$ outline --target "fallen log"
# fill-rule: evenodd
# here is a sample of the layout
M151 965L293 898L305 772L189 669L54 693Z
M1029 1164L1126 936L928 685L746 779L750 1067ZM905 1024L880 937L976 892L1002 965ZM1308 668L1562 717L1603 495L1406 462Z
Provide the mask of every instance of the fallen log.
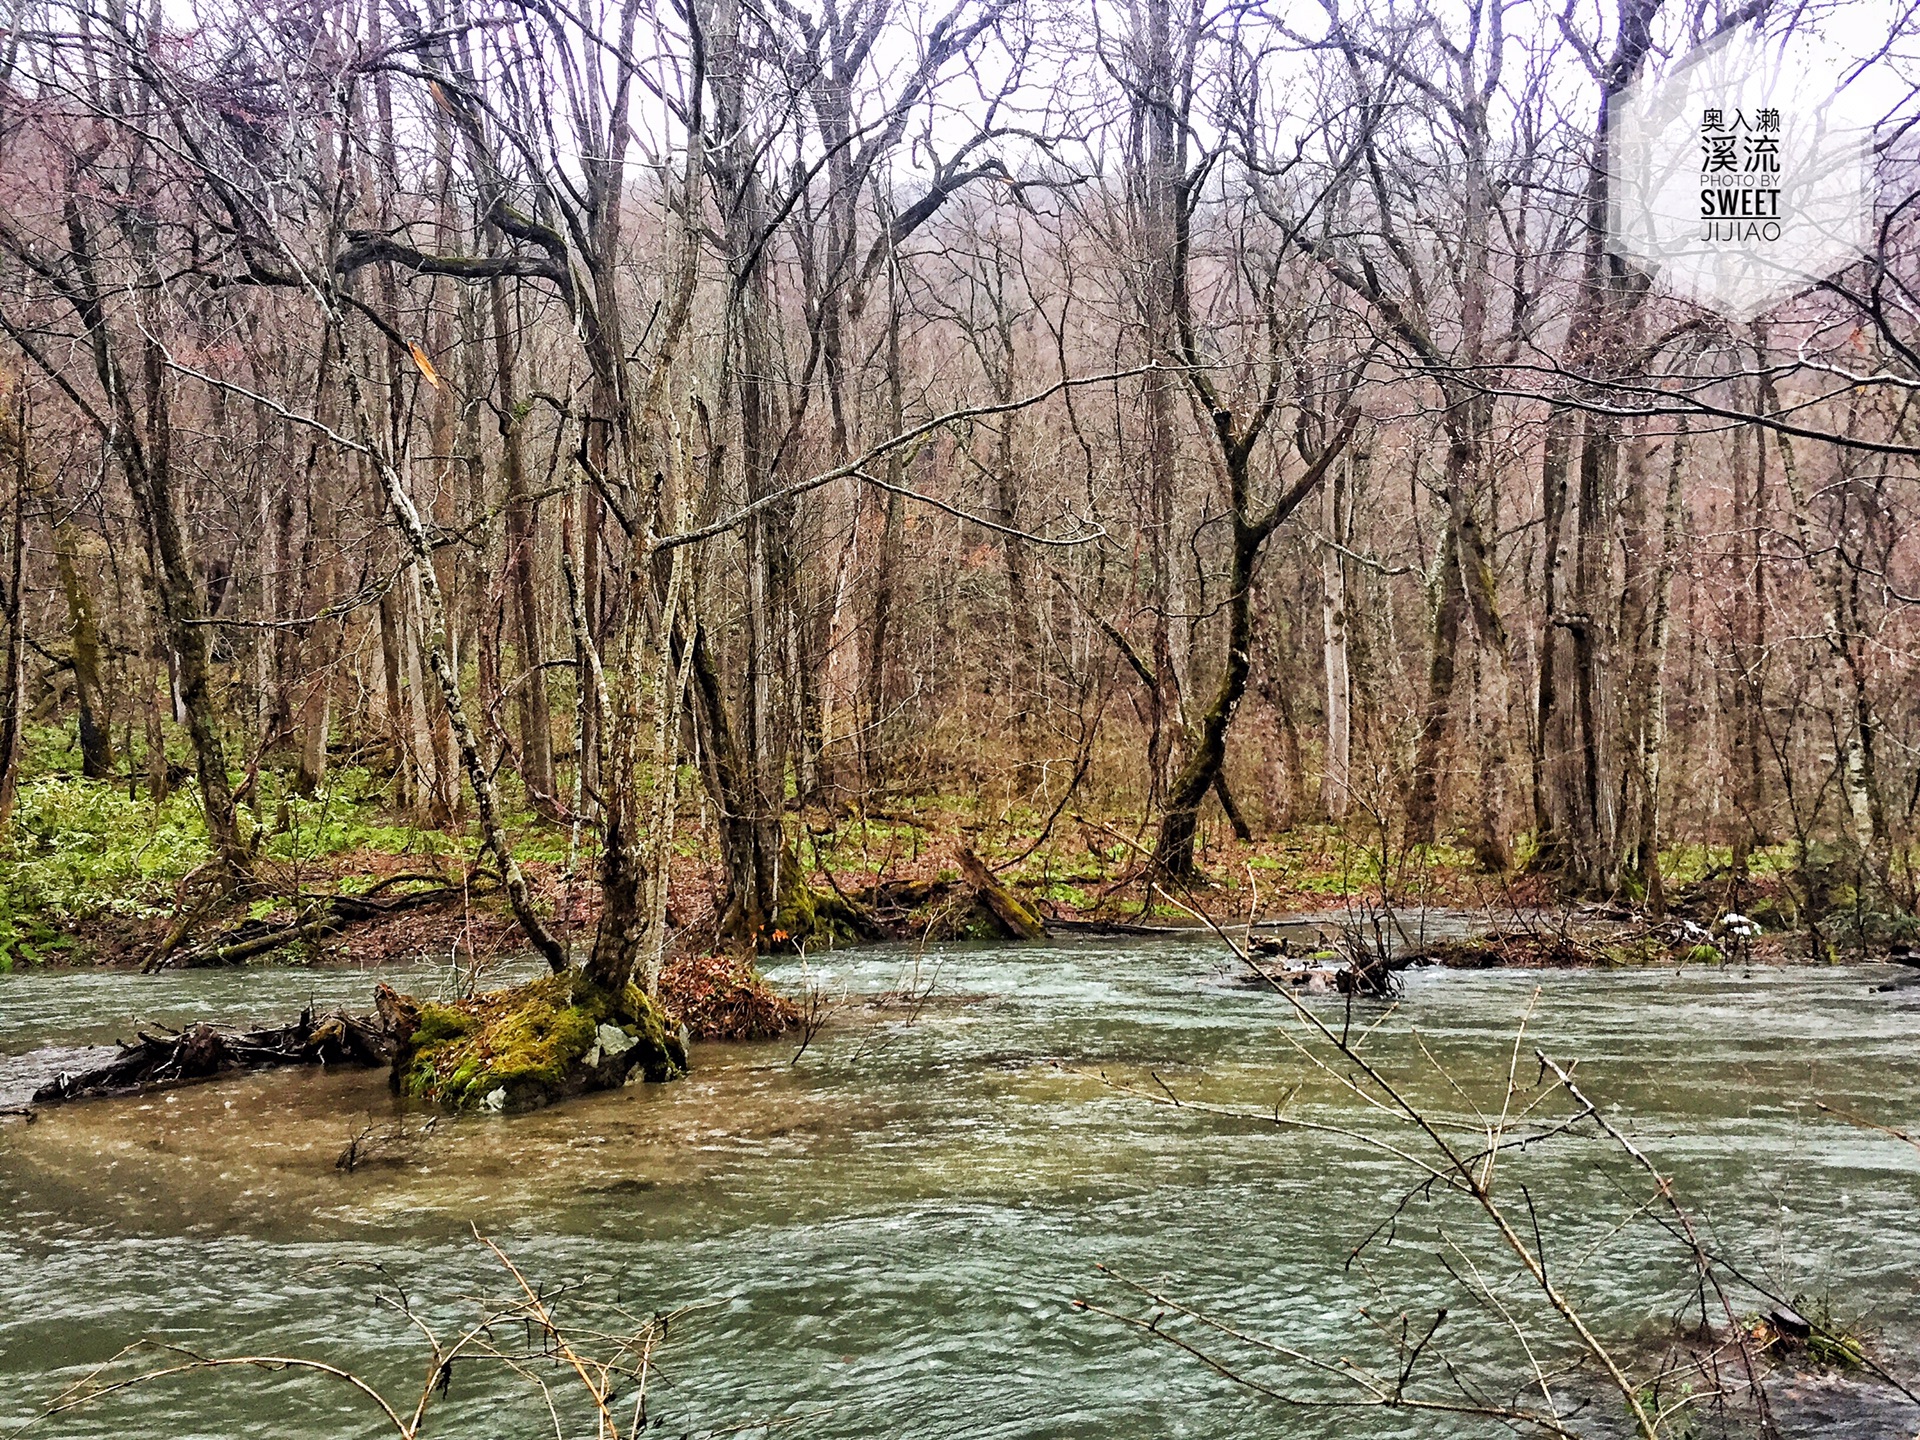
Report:
M381 1068L391 1065L397 1043L386 1020L379 1016L355 1016L341 1009L318 1014L309 1006L292 1025L247 1031L202 1022L177 1031L162 1027L138 1032L137 1043L122 1045L119 1054L101 1066L82 1072L60 1074L33 1094L34 1104L50 1104L79 1099L123 1095L188 1083L220 1075L280 1066L346 1064Z
M932 877L913 880L891 881L875 885L866 892L866 903L883 921L896 922L906 919L913 912L944 896L952 884Z
M291 919L281 921L247 920L192 946L161 945L141 967L148 974L164 968L200 968L237 965L285 945L332 938L353 925L416 909L457 902L488 892L491 886L441 884L432 889L386 896L380 893L394 884L443 879L438 875L392 875L361 894L343 893L310 897Z
M1034 939L1045 937L1046 929L1038 914L998 881L984 863L969 849L961 849L958 858L961 875L974 890L979 904L983 905L1010 939Z
M1062 918L1055 915L1044 922L1048 931L1093 937L1187 937L1201 932L1201 927L1196 924L1147 924L1099 919Z
M1048 924L1029 903L1002 884L973 852L964 849L958 852L958 874L948 871L938 876L878 883L864 889L862 909L874 922L875 937L939 940L1029 939L1045 937Z

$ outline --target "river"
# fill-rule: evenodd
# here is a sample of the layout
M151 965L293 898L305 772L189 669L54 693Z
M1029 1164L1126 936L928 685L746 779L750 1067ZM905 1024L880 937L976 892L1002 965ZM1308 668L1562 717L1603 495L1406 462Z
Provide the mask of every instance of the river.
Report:
M402 1115L377 1072L280 1072L0 1120L0 1435L126 1343L155 1336L210 1352L322 1356L409 1400L421 1385L421 1341L376 1295L398 1285L435 1324L453 1325L508 1281L470 1233L476 1223L539 1285L577 1287L567 1304L599 1316L707 1303L669 1335L649 1404L665 1435L720 1433L772 1419L779 1435L1033 1437L1507 1434L1483 1419L1303 1410L1248 1394L1181 1351L1071 1304L1077 1296L1131 1314L1144 1303L1096 1266L1160 1287L1244 1331L1317 1354L1390 1360L1360 1309L1425 1326L1442 1303L1454 1312L1436 1346L1495 1384L1514 1347L1444 1272L1445 1229L1461 1263L1500 1264L1463 1212L1415 1201L1394 1244L1346 1260L1417 1176L1356 1139L1159 1106L1100 1077L1156 1095L1267 1109L1297 1088L1289 1113L1337 1127L1392 1130L1308 1067L1285 1037L1302 1033L1287 1002L1247 986L1202 938L851 951L774 969L776 984L816 987L837 1006L796 1063L796 1041L697 1048L693 1075L517 1117L443 1123L402 1162L335 1167L352 1132ZM1517 1078L1534 1083L1533 1045L1566 1062L1665 1170L1716 1247L1771 1285L1871 1334L1889 1369L1920 1371L1920 1151L1827 1109L1915 1132L1920 1120L1920 992L1893 966L1538 972L1409 971L1398 1006L1355 1009L1384 1068L1435 1109L1499 1105L1520 1016L1532 1012ZM310 1000L364 1007L376 978L429 995L447 983L439 971L264 968L168 974L28 972L0 978L1 1080L37 1047L103 1044L144 1021L282 1021ZM1577 1138L1517 1157L1552 1269L1624 1354L1650 1355L1686 1300L1685 1258L1655 1225L1632 1221L1632 1172ZM31 1431L61 1437L344 1437L389 1433L362 1399L316 1376L219 1371L133 1389ZM514 1439L554 1433L536 1394L510 1375L459 1370L432 1435ZM1920 1415L1876 1390L1865 1410L1825 1382L1807 1382L1788 1420L1804 1434L1915 1434ZM1509 1260L1494 1286L1552 1354L1561 1341ZM1592 1394L1580 1427L1616 1432L1620 1401ZM1259 1373L1311 1396L1345 1392L1283 1365ZM1335 995L1306 1001L1335 1025L1348 1017Z

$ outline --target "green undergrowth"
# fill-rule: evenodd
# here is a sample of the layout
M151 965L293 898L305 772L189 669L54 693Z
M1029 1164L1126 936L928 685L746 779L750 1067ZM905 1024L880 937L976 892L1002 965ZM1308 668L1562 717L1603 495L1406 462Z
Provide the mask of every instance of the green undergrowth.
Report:
M0 834L0 967L55 958L77 925L115 921L136 922L170 913L187 877L211 858L198 792L183 786L156 805L148 795L130 796L124 783L62 776L29 779L20 786L11 823ZM311 799L277 793L279 781L263 775L258 785L266 793L259 812L243 807L241 823L254 828L254 848L268 872L324 872L335 856L355 852L421 856L433 865L458 849L456 838L395 823L389 815L349 798L357 777L349 774L329 793Z
M74 922L116 917L129 920L164 913L187 874L207 859L206 833L200 810L191 796L175 795L158 808L108 783L74 779L39 779L21 784L12 821L0 838L0 968L62 957L71 940L66 931Z
M816 949L874 939L881 887L957 885L954 851L971 850L1027 903L1065 915L1185 920L1187 911L1145 892L1141 873L1155 830L1119 796L1079 797L1063 811L1023 802L999 805L980 794L895 794L856 807L810 808L789 829L791 872L805 879L786 893L764 939L771 947ZM0 966L129 951L175 905L184 880L210 856L184 737L170 740L174 792L157 805L148 796L138 738L115 780L83 780L72 724L32 726L23 737L21 784L15 816L0 834ZM1362 815L1346 825L1304 824L1239 845L1210 806L1202 817L1196 890L1223 910L1318 910L1354 897L1386 896L1394 905L1552 904L1551 877L1482 875L1471 852L1451 843L1413 848L1370 832ZM289 775L273 768L230 777L244 796L240 817L265 885L249 902L258 920L315 891L365 889L397 870L450 874L479 849L474 827L437 831L393 809L393 776L357 763L371 752L342 750L322 794L297 796ZM1708 925L1735 907L1770 934L1813 927L1842 950L1855 938L1912 941L1916 923L1840 853L1779 844L1755 850L1737 886L1727 848L1675 843L1660 857L1669 911ZM592 827L582 833L582 853L570 857L568 828L544 821L508 783L503 817L516 857L524 864L592 868ZM687 766L680 776L684 818L673 848L677 856L713 861L714 831L697 772ZM993 934L991 923L949 915L948 896L893 907L924 908L941 924L918 934ZM1902 855L1893 869L1910 888L1916 857ZM1523 835L1514 850L1521 867L1531 851ZM1642 956L1622 953L1607 963L1646 963Z
M463 1002L420 1004L415 1027L394 1061L394 1084L404 1094L451 1110L516 1112L534 1109L574 1094L613 1088L642 1079L659 1083L685 1073L686 1049L661 1010L634 984L617 996L596 985L577 969Z
M79 958L108 935L172 913L184 881L211 858L198 787L188 778L156 804L146 786L144 755L130 757L135 778L85 779L70 726L34 726L23 736L22 774L12 818L0 831L0 972L19 965ZM296 894L313 886L350 891L374 885L383 871L377 856L409 861L405 868L444 870L474 849L475 837L432 829L392 810L389 780L363 767L336 766L323 790L309 797L294 793L290 775L263 768L250 786L242 772L229 777L243 798L238 817L273 895L253 900L254 918L278 908L281 889ZM522 809L506 816L521 860L565 859L567 834ZM179 773L188 757L169 755Z

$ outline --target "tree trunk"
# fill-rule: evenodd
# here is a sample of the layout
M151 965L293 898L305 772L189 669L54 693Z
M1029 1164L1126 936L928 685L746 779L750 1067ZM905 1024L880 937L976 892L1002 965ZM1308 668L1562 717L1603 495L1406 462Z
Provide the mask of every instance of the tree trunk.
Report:
M1155 874L1181 879L1194 873L1193 853L1199 807L1209 791L1217 787L1224 761L1227 735L1251 671L1254 571L1267 540L1296 508L1310 498L1350 440L1359 413L1348 410L1320 454L1312 457L1305 474L1261 515L1251 513L1250 472L1254 446L1278 399L1271 390L1253 420L1238 428L1231 413L1215 404L1210 407L1227 474L1231 500L1232 546L1225 606L1229 624L1228 647L1212 700L1200 719L1189 752L1170 789L1152 860ZM1212 401L1210 387L1200 393Z
M398 589L390 586L380 599L377 609L378 636L381 656L383 709L394 757L392 804L396 810L413 810L418 769L413 754L412 728L407 719L408 704L402 655L404 621Z
M1236 514L1226 605L1229 621L1228 645L1223 668L1208 706L1195 728L1192 747L1168 790L1167 803L1152 859L1155 872L1181 879L1194 873L1193 851L1200 805L1217 781L1225 758L1225 743L1235 710L1244 694L1251 668L1253 568L1267 536Z
M1572 584L1563 609L1558 585L1566 499L1566 469L1573 432L1569 407L1554 405L1549 414L1543 473L1546 519L1548 614L1537 697L1534 780L1537 865L1561 871L1580 890L1610 892L1617 882L1617 818L1605 767L1608 761L1605 616L1610 612L1610 511L1619 438L1609 416L1590 410L1581 415ZM1589 157L1582 206L1585 232L1578 289L1561 361L1589 395L1620 379L1621 353L1630 348L1627 319L1645 292L1631 285L1624 264L1606 252L1613 107L1617 96L1637 79L1652 41L1651 26L1663 0L1620 0L1613 49L1598 75L1600 92L1594 145ZM1563 693L1552 634L1567 634L1572 701Z
M506 578L522 677L516 684L522 779L536 803L552 809L556 794L551 737L552 721L539 614L533 512L526 478L516 360L510 327L505 283L497 280L490 288L496 361L503 468L506 491Z
M345 619L318 620L295 650L304 666L303 695L291 718L297 749L294 792L309 798L318 793L326 782L333 711L333 675L336 659L345 643ZM330 512L310 493L303 570L314 579L301 589L303 609L312 607L319 596L331 600L337 567L331 540Z
M25 695L25 598L23 589L25 513L29 476L29 412L24 381L17 383L13 396L13 412L0 435L11 443L0 450L11 449L13 483L5 589L5 649L0 661L0 830L9 824L16 803L20 746Z
M769 940L784 875L784 838L778 817L769 817L760 810L751 759L743 750L732 722L730 709L703 628L676 642L693 647L690 666L708 788L717 809L724 879L719 928L723 935L757 945Z
M1834 684L1841 703L1838 777L1849 835L1862 856L1878 861L1888 836L1875 762L1875 727L1857 629L1856 569L1850 566L1842 548L1847 534L1848 476L1840 473L1829 489L1837 498L1838 514L1831 530L1840 542L1829 546L1813 533L1807 496L1792 437L1782 432L1775 437L1797 537L1820 603L1823 637L1834 666ZM1781 408L1770 373L1765 369L1764 330L1757 327L1762 347L1758 398L1764 413L1777 414Z
M1137 54L1132 90L1134 138L1134 204L1139 235L1141 303L1147 358L1170 366L1145 376L1146 497L1142 521L1144 570L1140 595L1150 623L1150 663L1157 682L1150 692L1148 809L1164 791L1175 830L1191 829L1191 818L1173 821L1182 781L1172 775L1183 728L1183 708L1171 634L1175 587L1172 555L1178 455L1176 349L1177 318L1185 285L1184 206L1186 131L1182 119L1172 0L1146 0L1142 29L1132 37ZM1184 849L1190 864L1190 835ZM1192 769L1192 755L1181 772Z
M1732 437L1733 541L1735 564L1730 640L1737 674L1732 744L1736 802L1740 814L1732 844L1732 869L1737 882L1746 878L1753 848L1763 840L1764 769L1763 764L1765 659L1764 618L1766 567L1762 535L1766 516L1764 431L1752 429L1753 463L1750 469L1745 435L1738 432Z
M1650 912L1657 916L1664 914L1665 900L1659 860L1663 820L1662 785L1668 722L1666 672L1671 633L1671 602L1680 533L1684 515L1683 467L1687 449L1687 428L1683 418L1676 429L1669 463L1661 529L1660 551L1653 591L1653 609L1647 668L1646 700L1641 738L1641 810L1638 823L1638 843L1632 866Z
M1566 624L1561 605L1570 448L1574 413L1569 406L1554 404L1548 413L1541 463L1543 531L1542 606L1538 648L1535 715L1532 729L1531 784L1535 846L1534 865L1542 870L1557 871L1564 863L1566 841L1555 799L1559 789L1559 774L1566 762L1560 730L1563 722L1559 664Z
M1442 769L1450 725L1460 635L1467 608L1465 591L1460 569L1459 546L1450 515L1440 546L1439 594L1430 625L1426 700L1416 745L1408 807L1407 836L1410 845L1432 844L1437 835Z
M148 443L134 439L135 407L122 385L112 385L120 394L123 426L130 432L118 437L122 463L138 515L150 538L157 561L161 609L174 664L175 691L193 746L202 805L215 858L230 889L253 882L253 858L242 838L214 700L204 588L198 582L182 530L172 468L170 417L163 358L157 341L148 337L143 345L146 403L138 424Z
M1619 448L1617 432L1611 418L1587 413L1583 418L1578 476L1574 571L1570 621L1575 740L1566 801L1572 839L1569 875L1576 888L1586 892L1611 893L1617 878L1614 872L1616 818L1609 786L1606 724L1609 591L1611 587L1611 503Z
M1320 559L1322 592L1323 668L1325 687L1325 746L1321 776L1320 807L1326 817L1337 824L1345 819L1351 797L1351 711L1352 693L1347 632L1347 592L1345 562L1340 548L1346 544L1347 473L1353 465L1341 464L1321 491L1323 540Z
M1040 647L1034 611L1035 597L1027 548L1018 535L1003 532L999 537L1007 587L1009 628L1014 642L1004 671L1010 691L1016 737L1024 751L1035 698ZM1013 416L1001 416L996 442L993 519L1009 531L1019 527L1019 480L1015 473ZM1004 362L996 379L995 402L1009 405L1013 399L1011 338L1003 322Z
M1471 614L1478 635L1505 660L1508 640L1495 602L1493 573L1475 513L1475 497L1481 485L1488 414L1483 396L1451 394L1445 422L1449 439L1442 489L1448 513L1437 552L1440 594L1431 616L1427 696L1416 746L1408 812L1408 841L1417 845L1433 843L1438 836L1442 775L1455 705L1454 692L1464 620Z
M101 672L101 646L98 621L91 594L80 571L80 528L70 520L55 527L55 559L68 613L71 664L74 676L78 715L78 731L83 773L87 778L104 779L113 776L114 762L108 711Z
M333 646L323 635L308 649L311 667L305 700L297 712L295 724L299 737L299 756L294 783L295 793L311 798L325 785L328 763L328 744L332 718L333 686L332 682Z
M430 382L429 436L432 448L432 519L441 534L456 533L459 527L459 406L447 380L443 378ZM427 703L433 766L436 823L449 828L466 810L450 723L444 704ZM455 674L461 673L465 630L461 617L469 591L464 545L437 546L432 562L437 585L448 613L446 640ZM436 159L434 234L442 254L460 248L459 227L453 210L452 137L444 108L436 107L433 113ZM454 317L439 295L429 292L427 338L432 354L444 363L453 350Z
M867 785L872 789L884 771L885 755L880 728L889 706L887 676L896 585L904 539L904 497L899 493L907 478L902 450L896 446L886 455L886 477L889 487L884 493L884 517L876 556L871 617L867 640L863 742ZM892 434L904 431L904 383L901 366L901 303L896 266L889 264L887 335L888 417Z

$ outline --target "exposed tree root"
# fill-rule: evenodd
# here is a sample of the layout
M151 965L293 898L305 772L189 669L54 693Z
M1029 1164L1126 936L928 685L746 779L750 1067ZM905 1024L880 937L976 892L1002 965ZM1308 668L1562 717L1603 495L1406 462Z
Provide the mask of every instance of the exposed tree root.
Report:
M585 1092L610 1089L639 1080L666 1081L685 1073L686 1049L659 1006L631 983L617 993L600 987L579 969L571 969L524 984L454 1003L416 1002L394 995L383 1007L398 1043L391 1062L394 1088L449 1110L525 1112Z
M766 938L773 949L795 951L805 948L831 948L838 945L865 943L887 938L887 933L870 907L831 888L820 890L802 882L787 886Z
M124 1046L114 1060L86 1072L60 1075L33 1095L36 1104L136 1093L238 1072L288 1065L338 1065L383 1066L391 1063L395 1047L394 1036L381 1016L354 1016L341 1009L317 1015L310 1007L291 1025L248 1032L201 1022L181 1031L139 1032L138 1042Z
M865 895L879 931L885 938L918 940L989 939L1014 940L1040 938L1047 934L1046 923L1033 906L999 881L985 864L969 849L961 848L957 853L958 877L894 881L874 886Z

